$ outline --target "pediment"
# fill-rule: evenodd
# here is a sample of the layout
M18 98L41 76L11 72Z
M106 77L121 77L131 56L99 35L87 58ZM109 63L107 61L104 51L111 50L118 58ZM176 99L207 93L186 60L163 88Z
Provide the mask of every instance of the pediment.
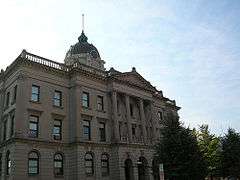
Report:
M145 79L138 73L136 72L125 72L127 73L123 73L115 76L115 78L117 78L119 80L129 83L133 85L135 85L139 87L141 87L145 89L151 90L155 90L155 88Z

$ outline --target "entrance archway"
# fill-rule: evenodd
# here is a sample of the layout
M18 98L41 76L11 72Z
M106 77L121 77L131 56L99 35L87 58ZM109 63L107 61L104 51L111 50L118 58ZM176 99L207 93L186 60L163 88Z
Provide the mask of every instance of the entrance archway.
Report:
M152 164L153 178L155 180L160 180L159 167L159 162L158 164L157 159L153 159Z
M140 157L138 163L138 179L141 180L149 180L148 164L148 163L145 157Z
M133 164L131 159L126 159L125 162L125 179L128 180L134 180L133 169Z

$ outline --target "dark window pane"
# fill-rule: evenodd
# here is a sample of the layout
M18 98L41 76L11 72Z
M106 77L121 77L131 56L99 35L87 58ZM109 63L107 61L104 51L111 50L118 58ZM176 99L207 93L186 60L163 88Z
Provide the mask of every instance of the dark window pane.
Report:
M7 92L6 98L6 102L5 106L8 107L9 105L10 93L11 92Z
M38 174L39 170L39 158L37 153L35 152L31 152L30 154L29 152L28 161L28 173L34 175L34 174Z
M54 174L57 175L63 175L63 158L61 154L56 154L54 157Z
M93 157L90 153L86 153L85 158L85 171L87 175L93 175L94 173Z
M32 91L31 100L35 102L38 102L40 97L40 87L38 86L33 85L32 87Z
M106 141L106 136L105 127L105 123L101 123L98 125L100 125L99 129L100 137L100 141Z
M4 123L4 127L3 132L4 130L3 135L3 140L6 140L7 132L7 120L5 120Z
M9 135L13 136L14 132L14 123L15 117L16 116L12 115L11 120L11 129L10 130L11 134Z
M17 93L17 85L16 87L15 85L14 90L13 103L17 102L16 101Z
M30 116L29 129L29 136L32 137L38 137L38 117L36 116Z
M9 150L6 154L6 162L5 160L6 166L5 165L6 168L6 173L8 176L11 172L11 162Z
M101 166L102 176L106 176L109 175L109 161L108 156L109 155L103 154L101 158Z
M61 120L54 120L54 122L53 135L55 140L61 140L62 138L62 124Z
M91 138L91 132L90 121L84 120L83 123L83 132L85 140L90 140Z
M83 92L82 97L82 106L85 107L89 107L89 93L85 92Z
M57 106L62 106L62 93L59 91L55 91L54 96L54 105Z
M104 110L103 101L103 96L98 96L97 99L97 106L98 110Z

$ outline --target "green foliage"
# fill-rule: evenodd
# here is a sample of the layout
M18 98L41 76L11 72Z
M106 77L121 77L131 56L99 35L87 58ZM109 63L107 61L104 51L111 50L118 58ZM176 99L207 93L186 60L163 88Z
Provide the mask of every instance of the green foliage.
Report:
M207 164L208 175L217 177L221 176L221 150L220 139L214 135L212 134L210 134L209 130L208 125L203 125L199 127L199 131L196 131L196 135L198 140L198 143L200 150L203 154L205 160Z
M162 138L156 146L156 156L160 162L164 164L164 169L166 178L172 180L199 180L203 179L206 175L206 165L201 152L199 148L197 143L197 139L192 130L188 128L184 128L179 122L177 118L171 114L168 114L167 121L164 122L164 127L162 130Z
M221 139L222 147L222 164L224 178L229 176L237 178L240 178L240 134L236 132L232 129L228 129L228 133Z

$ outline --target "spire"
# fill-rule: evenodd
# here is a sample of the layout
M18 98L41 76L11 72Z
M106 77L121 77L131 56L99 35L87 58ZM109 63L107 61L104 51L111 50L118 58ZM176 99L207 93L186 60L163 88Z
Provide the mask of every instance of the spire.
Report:
M82 32L84 32L84 14L82 14Z
M78 39L80 43L88 42L87 41L88 39L84 33L84 14L82 14L82 32Z

